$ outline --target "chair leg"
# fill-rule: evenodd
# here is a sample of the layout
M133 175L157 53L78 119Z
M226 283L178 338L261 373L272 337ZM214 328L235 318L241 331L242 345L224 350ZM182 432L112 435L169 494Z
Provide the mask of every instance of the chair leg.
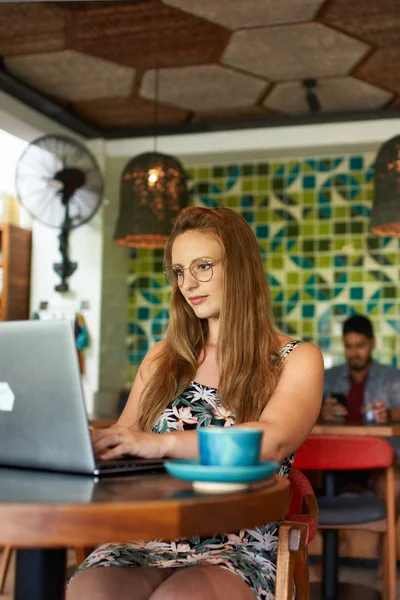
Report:
M391 467L386 470L386 487L385 491L387 516L387 530L384 535L384 592L383 596L384 600L396 600L397 576L396 553L396 528L395 505L395 496L394 469Z
M8 570L13 548L9 546L3 548L3 552L0 563L0 594L3 594L4 590L5 583Z
M308 552L307 547L303 547L305 548L300 549L296 558L294 566L294 581L296 592L295 600L310 600L309 568L308 563Z
M322 530L323 544L322 569L322 593L321 600L337 600L338 596L338 531L333 529Z
M291 600L292 596L293 584L294 564L295 558L290 549L290 537L291 525L284 523L279 526L279 533L278 552L276 573L275 594L275 600Z

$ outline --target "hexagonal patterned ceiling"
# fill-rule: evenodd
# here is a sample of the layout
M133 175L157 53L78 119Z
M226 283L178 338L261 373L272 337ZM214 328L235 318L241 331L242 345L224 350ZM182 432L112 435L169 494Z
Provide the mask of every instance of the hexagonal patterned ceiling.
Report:
M279 0L200 0L126 0L122 1L0 2L0 89L88 137L114 138L159 133L212 130L289 123L400 115L399 63L400 59L400 21L398 0Z

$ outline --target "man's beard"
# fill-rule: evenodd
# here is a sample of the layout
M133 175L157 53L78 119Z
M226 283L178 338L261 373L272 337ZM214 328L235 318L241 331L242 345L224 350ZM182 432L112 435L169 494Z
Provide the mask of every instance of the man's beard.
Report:
M349 366L351 370L356 371L362 371L366 369L370 364L372 360L372 359L370 356L365 362L361 363L358 360L356 364L352 363L354 362L349 361Z

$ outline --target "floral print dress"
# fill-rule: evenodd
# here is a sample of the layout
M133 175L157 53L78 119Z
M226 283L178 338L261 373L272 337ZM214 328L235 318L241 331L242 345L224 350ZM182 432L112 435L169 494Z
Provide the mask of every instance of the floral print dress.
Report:
M190 539L180 539L166 542L160 541L123 543L108 543L100 546L82 563L77 572L90 567L154 567L165 568L204 565L217 565L232 571L248 584L258 600L274 600L279 521L261 527L243 530L239 532L219 534L207 539L195 537ZM153 429L154 433L189 430L205 426L212 426L217 421L227 427L235 424L235 415L223 406L219 401L216 389L192 382L182 394L173 401L160 417ZM288 477L293 462L294 454L282 462L279 473L283 477ZM280 350L280 358L284 359L301 341L291 341Z

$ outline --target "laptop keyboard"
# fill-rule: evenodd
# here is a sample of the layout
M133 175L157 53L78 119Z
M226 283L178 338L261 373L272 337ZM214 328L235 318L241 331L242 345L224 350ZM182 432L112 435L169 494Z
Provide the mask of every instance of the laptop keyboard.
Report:
M127 472L148 471L157 469L158 470L164 470L163 461L158 459L153 460L149 459L131 459L121 458L117 460L96 461L96 469L103 473L106 472L116 472L114 471L122 472L126 471Z

